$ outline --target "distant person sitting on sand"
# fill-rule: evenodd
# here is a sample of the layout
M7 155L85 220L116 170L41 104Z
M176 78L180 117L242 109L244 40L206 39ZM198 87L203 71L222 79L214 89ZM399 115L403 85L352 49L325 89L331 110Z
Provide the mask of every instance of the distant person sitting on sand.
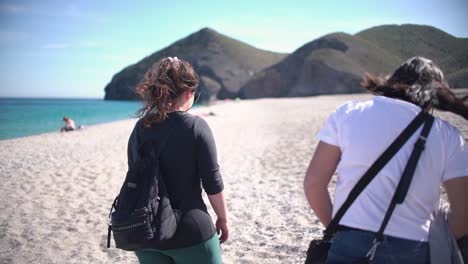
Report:
M76 127L74 121L70 118L66 116L64 116L62 120L66 123L65 124L61 129L61 132L66 132L76 130Z
M141 118L136 124L128 142L128 163L130 167L134 163L140 146L146 142L156 142L150 146L155 152L159 151L159 161L162 174L173 207L181 211L181 217L174 236L160 245L155 245L153 249L140 249L135 251L140 263L179 264L197 263L212 264L221 264L220 242L224 242L228 239L227 210L223 190L224 186L217 159L216 147L212 131L205 120L187 112L193 105L199 94L197 90L199 79L192 66L186 61L168 57L161 60L152 65L136 89L143 98L144 106L138 113ZM214 225L202 197L202 186L205 191L208 199L218 218ZM165 144L165 148L159 149L161 144Z
M401 64L393 74L385 78L367 75L363 79L362 86L377 96L367 101L350 101L339 107L330 116L318 134L319 142L306 173L304 181L304 190L309 204L324 226L328 226L356 184L376 160L400 134L416 116L428 121L429 135L425 138L420 138L422 124L412 135L402 147L375 176L357 197L339 221L328 255L327 263L353 263L373 254L373 261L364 263L429 263L429 232L433 213L437 210L440 197L440 186L444 185L451 208L448 225L461 246L466 247L468 228L468 150L458 129L437 117L433 118L430 113L433 109L451 112L468 120L468 105L459 99L449 88L440 69L430 60L420 57L414 57ZM407 192L402 202L397 204L386 226L382 224L392 199L413 149L421 147L424 141L425 146L419 159ZM329 195L328 186L336 169L337 173L336 186L333 202ZM376 236L383 227L383 234Z

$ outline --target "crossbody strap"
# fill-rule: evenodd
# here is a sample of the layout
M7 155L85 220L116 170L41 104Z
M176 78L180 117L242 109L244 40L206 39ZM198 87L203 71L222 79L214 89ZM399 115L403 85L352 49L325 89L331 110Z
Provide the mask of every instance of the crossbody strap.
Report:
M382 241L384 231L395 208L397 204L402 204L408 192L419 159L423 150L424 150L426 141L434 121L434 117L428 113L423 128L419 137L414 146L413 150L404 170L394 195L390 203L379 230L376 235L377 241Z
M420 126L424 122L427 115L430 115L424 111L421 111L401 133L393 142L379 157L370 167L351 191L347 198L336 214L324 232L324 240L331 240L338 227L340 221L346 212L359 195L378 173L387 163L401 148Z

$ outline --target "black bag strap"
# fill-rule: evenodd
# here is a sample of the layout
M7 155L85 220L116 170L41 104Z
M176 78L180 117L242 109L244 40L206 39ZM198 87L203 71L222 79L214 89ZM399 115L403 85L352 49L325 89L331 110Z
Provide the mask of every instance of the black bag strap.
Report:
M414 146L414 148L407 163L393 197L390 203L379 230L376 235L377 241L382 241L384 231L395 208L397 204L402 204L408 192L419 159L423 150L424 150L426 141L434 121L434 117L428 114L425 121L423 128L419 137Z
M173 133L172 133L176 126L175 123L177 122L174 116L174 119L170 120L169 119L166 121L170 122L169 127L164 138L162 142L158 147L156 152L150 152L152 156L151 159L155 161L159 159L161 153L164 149L169 139ZM146 150L154 150L154 143L160 140L147 140L139 144L137 150L139 151L134 152L134 154L136 158L141 158L141 152L144 152ZM186 197L190 197L190 192L188 192L183 195L181 202L177 209L181 209L179 210L185 209L187 202L184 202ZM159 181L163 187L161 187L167 190L165 182L163 177L162 176L159 180Z
M138 160L142 158L141 153L145 148L148 148L148 146L153 147L156 140L147 140L141 143L138 142L138 137L137 133L133 133L134 138L133 142L135 142L133 149L134 161ZM158 148L156 153L155 154L154 159L158 159L160 155L160 154L166 145L172 133L172 131L175 125L171 121L173 120L166 120L170 122L168 131L167 131L165 136L163 139L162 143Z
M150 145L152 147L154 140L149 140L142 142L144 143L139 143L139 142L137 130L136 128L132 133L131 137L133 142L132 147L133 162L137 162L136 161L141 159L141 153L140 153L143 149L144 148ZM161 152L164 148L170 136L175 125L170 123L170 127L168 131L166 136L164 137L163 142L159 148L154 158L154 159L158 159ZM112 204L109 215L109 219L110 218L114 208L115 208L118 203L119 197L120 196L117 196Z
M346 212L359 195L378 173L388 162L401 148L427 118L430 114L422 110L410 123L393 142L379 157L370 167L351 191L347 198L334 217L324 232L324 240L331 240L338 227L340 221Z

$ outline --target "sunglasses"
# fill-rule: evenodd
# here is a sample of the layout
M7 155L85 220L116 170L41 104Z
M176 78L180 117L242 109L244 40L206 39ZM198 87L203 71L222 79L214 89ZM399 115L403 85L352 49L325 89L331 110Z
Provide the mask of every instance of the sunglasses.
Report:
M194 97L194 104L197 102L200 97L201 93L202 92L197 89L195 89L194 91L193 89Z

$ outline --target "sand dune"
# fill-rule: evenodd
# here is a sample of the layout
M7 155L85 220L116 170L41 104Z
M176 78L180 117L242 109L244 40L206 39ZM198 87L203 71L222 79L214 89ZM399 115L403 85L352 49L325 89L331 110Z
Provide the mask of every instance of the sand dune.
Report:
M24 138L0 141L0 263L137 263L133 253L114 249L106 249L107 218L109 207L120 187L126 172L126 152L127 140L136 120L127 120L89 127L82 131L67 133L52 133ZM315 135L329 113L346 100L357 98L369 98L369 95L340 95L287 99L268 99L221 103L213 106L196 109L194 113L202 115L210 111L215 112L215 116L204 116L215 134L230 214L231 237L227 243L222 245L223 263L302 263L308 243L313 237L320 236L322 227L308 206L302 191L303 176L316 144ZM450 114L437 113L461 129L468 140L468 124L465 120Z

